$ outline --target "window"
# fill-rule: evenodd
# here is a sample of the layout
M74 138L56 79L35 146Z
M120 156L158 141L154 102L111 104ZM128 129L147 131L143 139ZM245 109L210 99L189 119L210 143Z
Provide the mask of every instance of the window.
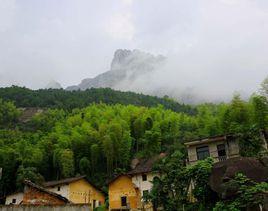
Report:
M227 160L226 159L226 152L225 145L223 144L219 144L221 145L217 145L218 156L218 160L221 161Z
M209 147L207 146L204 146L196 148L197 155L197 159L200 160L202 160L210 156L209 149Z
M142 176L142 181L147 181L147 176L148 175L144 174Z
M223 144L219 144L221 145L217 145L218 156L221 157L222 156L226 156L226 152L225 145Z
M121 198L121 206L123 207L127 206L127 198L128 197L124 196L122 197Z
M93 209L97 208L96 207L96 200L93 200Z
M144 190L143 193L143 197L144 197L148 196L149 192L148 190Z
M61 188L60 189L60 185L57 189L59 192Z
M12 200L12 204L15 204L16 203L16 199L14 197Z

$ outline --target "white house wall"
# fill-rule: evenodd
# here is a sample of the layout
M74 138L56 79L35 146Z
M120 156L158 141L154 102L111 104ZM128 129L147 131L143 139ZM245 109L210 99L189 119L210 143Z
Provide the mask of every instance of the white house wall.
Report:
M152 183L153 179L155 176L159 176L158 174L154 173L146 173L147 177L147 180L145 181L142 180L142 174L135 175L132 177L132 181L135 185L135 186L139 188L141 192L141 196L143 196L143 191L147 190L149 191L151 190L153 185Z
M69 196L69 191L70 193L69 189L69 185L57 185L59 186L45 188L50 191L58 194L68 199L68 201L70 197ZM60 187L60 191L58 191L58 187Z
M17 193L11 195L8 195L6 198L5 204L7 205L12 204L20 204L22 202L23 198L23 193L21 192ZM16 203L12 203L13 199L16 199Z

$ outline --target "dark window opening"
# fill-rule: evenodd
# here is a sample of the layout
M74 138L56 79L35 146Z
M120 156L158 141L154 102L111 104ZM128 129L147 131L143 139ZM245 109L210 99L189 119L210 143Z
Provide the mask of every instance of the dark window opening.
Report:
M148 190L144 190L143 193L143 197L144 197L148 196L149 192Z
M219 144L221 145L217 145L218 157L219 161L223 161L226 160L226 149L224 144Z
M226 152L225 145L223 144L219 144L221 145L217 145L218 156L226 156Z
M144 174L142 176L142 181L147 181L147 176L148 175Z
M122 197L121 198L121 206L123 207L127 206L127 198L128 197L124 196Z
M15 204L16 203L16 199L12 199L12 203Z
M97 208L96 207L96 200L93 200L93 209Z
M209 147L207 146L204 146L196 148L197 155L197 159L200 160L202 160L210 156L209 149Z
M59 192L61 188L60 189L60 185L57 189Z

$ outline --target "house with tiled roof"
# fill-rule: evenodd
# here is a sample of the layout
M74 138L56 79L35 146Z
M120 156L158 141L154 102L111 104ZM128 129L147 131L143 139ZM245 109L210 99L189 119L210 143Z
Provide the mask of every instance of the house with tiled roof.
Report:
M63 205L68 204L71 202L69 200L61 195L54 192L48 190L43 187L32 182L28 180L24 180L24 189L21 191L13 193L7 196L6 195L6 199L5 204L8 205Z
M52 192L36 184L31 182L32 181L25 180L24 183L25 184L23 198L22 202L19 204L26 205L62 205L71 203L68 199L59 194Z
M109 183L109 193L108 191L109 197L109 210L113 211L118 210L137 210L141 208L141 200L140 191L138 187L132 182L131 176L130 176L126 174L121 174L112 179Z
M26 180L24 183L24 191L11 194L6 197L6 205L11 204L34 204L51 205L49 204L62 205L67 203L76 204L88 204L92 210L97 207L102 206L105 202L105 196L101 189L97 187L86 178L86 176L79 176L60 180L50 181L45 182L41 185L38 185Z
M152 182L154 178L160 176L158 172L153 170L154 164L161 158L166 155L162 152L160 155L147 159L133 159L131 164L132 170L125 174L118 175L109 182L109 210L144 210L148 211L153 210L151 203L145 203L143 199L144 196L149 193L153 186Z
M105 196L101 189L97 187L86 178L86 176L81 176L77 177L69 178L61 180L50 181L43 183L43 187L47 190L61 195L69 200L73 203L78 204L90 204L90 207L93 209L102 205L105 203Z

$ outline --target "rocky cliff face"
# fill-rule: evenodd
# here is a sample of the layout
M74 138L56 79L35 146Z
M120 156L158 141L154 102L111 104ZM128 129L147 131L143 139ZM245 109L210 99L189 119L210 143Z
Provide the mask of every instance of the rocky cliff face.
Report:
M67 90L79 90L77 89L85 90L92 87L96 88L103 87L118 88L121 83L130 83L134 81L139 77L147 73L152 72L160 65L165 61L165 57L161 56L156 56L137 50L125 50L119 49L114 53L114 57L111 63L110 70L99 75L94 78L88 78L83 80L79 85L67 87Z

